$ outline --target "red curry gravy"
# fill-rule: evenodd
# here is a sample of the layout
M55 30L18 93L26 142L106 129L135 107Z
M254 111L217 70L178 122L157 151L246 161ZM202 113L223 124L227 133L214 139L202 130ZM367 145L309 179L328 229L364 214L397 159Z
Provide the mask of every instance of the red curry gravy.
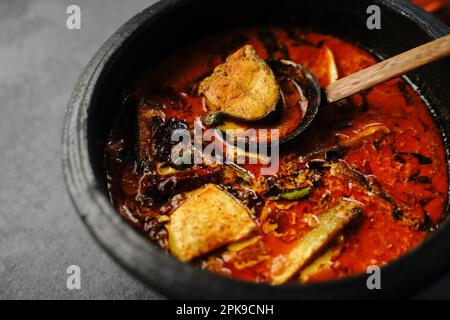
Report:
M369 265L384 265L411 250L439 225L447 204L448 182L445 151L439 131L420 95L403 78L396 78L338 103L323 107L318 117L309 129L287 145L283 145L280 152L280 168L276 178L259 176L260 165L244 165L245 169L254 174L255 181L250 183L229 175L220 168L187 168L170 171L172 181L184 178L184 171L194 175L196 183L185 183L187 192L209 182L221 186L250 209L258 227L256 236L240 247L223 246L193 260L199 267L224 275L249 281L270 282L273 270L282 256L292 250L294 244L317 224L322 214L344 197L362 205L362 215L335 238L298 276L292 277L292 281L309 282L338 278L364 272ZM162 175L153 165L140 163L139 149L151 148L151 143L136 140L136 112L132 111L135 104L158 109L157 114L167 121L173 117L191 129L195 120L207 113L207 109L195 90L198 83L231 53L245 44L251 44L262 59L273 57L292 60L310 69L317 77L323 88L330 83L330 75L325 62L327 51L331 49L340 78L377 63L371 54L355 45L329 35L302 32L295 28L264 27L240 30L203 40L177 53L153 69L137 88L131 104L126 104L111 133L110 141L106 149L107 170L112 202L123 216L163 249L169 251L165 225L171 214L183 202L183 189L169 190L160 202L142 195L145 177ZM263 187L273 180L301 175L303 180L313 180L312 188L306 197L295 201L275 200L267 196ZM281 117L279 129L289 132L302 117L302 111L293 104ZM151 184L163 181L155 178Z

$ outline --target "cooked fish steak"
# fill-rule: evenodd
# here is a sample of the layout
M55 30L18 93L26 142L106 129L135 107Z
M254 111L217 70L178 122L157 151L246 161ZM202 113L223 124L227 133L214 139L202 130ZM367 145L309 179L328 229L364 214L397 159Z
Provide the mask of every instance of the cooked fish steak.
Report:
M166 226L169 236L169 248L172 254L182 261L189 261L194 258L200 256L226 244L242 239L250 234L257 226L250 216L249 210L230 195L213 184L208 185L192 192L188 195L188 199L174 211L170 217L170 221Z
M230 116L240 119L250 121L261 119L275 109L280 95L279 88L274 75L272 71L265 61L258 56L252 46L246 45L228 57L225 62L215 68L211 76L204 79L200 84L199 89L199 93L205 97L208 108L212 111L219 111Z

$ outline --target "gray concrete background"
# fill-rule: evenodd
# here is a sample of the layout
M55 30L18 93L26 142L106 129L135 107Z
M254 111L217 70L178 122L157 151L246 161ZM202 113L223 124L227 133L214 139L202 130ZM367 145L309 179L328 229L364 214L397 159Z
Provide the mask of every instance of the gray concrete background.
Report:
M141 0L0 0L0 298L83 299L151 299L160 297L133 279L110 259L94 241L85 229L73 208L65 189L60 162L61 152L61 137L65 107L77 79L85 65L106 39L126 20L155 1ZM69 4L78 4L82 11L82 30L72 32L66 28L66 9ZM71 291L66 288L66 268L72 264L79 265L82 273L82 289Z
M66 103L81 71L102 43L123 23L133 15L154 2L147 0L0 0L0 298L7 299L153 299L161 297L134 280L111 260L97 245L88 233L75 213L66 191L60 166L62 125ZM432 287L417 295L418 298L450 298L450 275ZM78 4L82 11L82 29L78 31L66 30L66 9L69 4ZM66 268L71 264L79 265L82 272L82 289L71 291L66 288Z

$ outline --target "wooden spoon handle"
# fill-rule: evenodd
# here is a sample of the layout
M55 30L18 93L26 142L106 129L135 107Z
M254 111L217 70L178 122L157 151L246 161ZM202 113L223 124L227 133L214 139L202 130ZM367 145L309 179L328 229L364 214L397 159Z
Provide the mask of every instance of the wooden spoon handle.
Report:
M403 74L429 63L450 55L450 35L448 35L430 42L400 54L357 72L346 77L338 80L329 85L325 90L328 103L334 102L347 97L353 94L374 86Z

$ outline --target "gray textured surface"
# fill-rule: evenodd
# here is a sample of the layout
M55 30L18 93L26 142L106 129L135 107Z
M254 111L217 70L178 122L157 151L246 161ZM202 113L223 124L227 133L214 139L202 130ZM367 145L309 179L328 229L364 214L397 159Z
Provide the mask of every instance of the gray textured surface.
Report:
M65 189L60 166L60 140L65 106L76 81L84 66L108 36L135 13L154 2L147 0L0 0L0 298L81 299L150 299L160 297L141 285L122 270L100 249L88 233L75 213ZM79 4L82 10L82 30L70 31L65 28L66 8L68 4ZM71 291L66 288L66 268L72 264L80 265L82 272L82 290ZM416 297L425 298L450 297L450 275L433 286Z
M121 1L107 0L16 0L0 0L0 264L0 298L98 298L102 299L157 298L156 294L145 288L121 269L101 250L88 233L75 213L65 189L60 162L62 125L66 103L82 69L100 46L122 23L154 1L142 0ZM70 32L66 27L66 9L69 4L78 4L82 11L82 30ZM66 268L72 264L80 265L82 275L81 290L70 291L66 287Z

